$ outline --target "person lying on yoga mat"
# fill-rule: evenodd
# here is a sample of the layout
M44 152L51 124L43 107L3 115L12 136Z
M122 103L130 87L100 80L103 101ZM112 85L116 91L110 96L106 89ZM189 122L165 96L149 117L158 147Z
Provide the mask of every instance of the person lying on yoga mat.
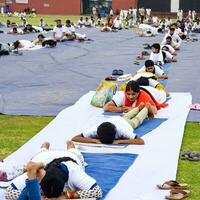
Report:
M160 44L156 43L154 43L151 48L151 50L152 50L150 55L149 60L151 60L155 63L153 64L160 66L164 64L163 55L161 51Z
M152 73L156 75L158 79L167 79L168 77L168 75L164 73L164 71L158 66L153 64L155 63L151 60L147 60L146 59L145 64L142 68L137 71L138 72L148 72Z
M99 185L97 185L96 180L91 177L85 173L85 165L84 160L82 155L75 147L72 141L68 141L67 144L67 151L57 150L49 150L50 144L47 142L42 145L40 150L32 157L31 161L41 166L41 167L37 174L37 178L40 183L41 191L44 197L49 199L53 198L64 199L87 198L102 198L102 191ZM11 184L6 190L5 195L6 199L12 200L19 199L17 200L31 199L32 193L28 193L28 188L26 187L25 182L27 178L27 173L23 173L25 174L20 175L13 179ZM27 172L29 169L27 165Z
M165 46L163 48L162 46L162 51L164 62L165 63L173 62L177 62L177 60L175 56L171 54L169 48Z
M140 90L140 88L139 84L135 81L132 80L128 82L126 86L125 91L120 91L115 94L112 99L112 100L105 104L104 108L103 108L105 112L122 112L126 113L133 109L135 107L137 107L142 103L146 105L147 103L150 104L150 105L154 115L155 114L157 113L157 108L159 108L159 104L152 99L149 94L148 94L144 91Z
M172 39L173 45L172 46L174 49L179 50L180 48L180 47L182 40L179 36L179 35L175 33L175 28L172 26L171 26L169 31L170 32L166 34L163 39L162 44L166 44L166 39L169 35Z
M8 34L19 35L23 35L24 34L23 30L17 27L17 26L18 25L14 26L11 30L6 33Z
M133 109L129 112L125 114L124 113L124 117L118 116L111 117L111 118L99 124L97 124L86 130L82 133L72 138L72 141L84 143L108 144L128 144L143 145L144 141L140 138L138 138L134 132L133 133L135 127L136 129L143 121L147 116L149 112L150 106L146 106L142 103L140 106ZM151 112L151 116L153 117L153 115Z

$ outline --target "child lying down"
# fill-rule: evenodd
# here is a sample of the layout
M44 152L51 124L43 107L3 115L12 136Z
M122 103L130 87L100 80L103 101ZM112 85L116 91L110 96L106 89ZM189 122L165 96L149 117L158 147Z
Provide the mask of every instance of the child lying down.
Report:
M144 143L143 139L137 137L137 135L133 133L133 130L143 123L143 120L149 116L149 118L153 118L153 112L151 108L150 104L146 103L148 104L141 103L140 106L134 108L130 111L127 113L125 113L123 117L119 116L114 116L100 124L95 125L89 129L78 135L72 138L72 141L85 143L110 144L128 144L143 145Z

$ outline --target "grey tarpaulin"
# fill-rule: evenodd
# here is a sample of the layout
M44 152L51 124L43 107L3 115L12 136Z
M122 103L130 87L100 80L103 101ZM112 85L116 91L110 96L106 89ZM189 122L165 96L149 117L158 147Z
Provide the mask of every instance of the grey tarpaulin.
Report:
M80 29L76 32L86 33L88 37L94 40L85 42L70 41L57 44L56 48L48 48L32 51L23 51L23 56L5 56L0 58L0 112L5 114L28 115L55 115L60 111L73 103L90 90L95 90L101 80L107 76L111 75L113 69L123 69L125 74L136 71L139 67L133 64L135 58L140 52L144 50L142 44L145 43L161 42L163 34L156 37L148 38L140 37L131 30L123 30L116 33L101 33L99 29ZM195 42L183 43L181 50L178 54L178 63L172 64L169 74L170 78L168 82L168 90L175 92L191 92L193 96L193 102L200 102L199 91L200 80L197 78L200 71L198 64L200 54L198 50L199 46L199 42ZM34 40L38 34L33 34L17 36L2 34L0 36L2 42L9 42L18 39L25 39ZM189 120L195 120L200 121L200 114L196 112L191 112ZM145 62L140 62L141 66Z

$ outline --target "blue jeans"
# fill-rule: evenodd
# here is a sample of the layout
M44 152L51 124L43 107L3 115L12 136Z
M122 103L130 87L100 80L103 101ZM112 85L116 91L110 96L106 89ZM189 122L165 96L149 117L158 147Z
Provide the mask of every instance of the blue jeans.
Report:
M18 199L19 200L41 200L41 195L39 183L38 179L28 180L27 178L26 182L26 186L22 191Z

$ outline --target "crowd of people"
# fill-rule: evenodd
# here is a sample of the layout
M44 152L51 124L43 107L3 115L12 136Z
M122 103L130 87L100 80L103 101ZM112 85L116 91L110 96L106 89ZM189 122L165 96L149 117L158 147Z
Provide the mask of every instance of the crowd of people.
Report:
M40 200L42 195L50 199L55 198L61 199L64 197L68 199L81 198L99 198L103 195L101 188L95 180L85 173L85 167L83 157L74 146L72 141L85 143L110 144L123 144L144 145L145 141L134 133L134 129L141 125L145 119L152 119L157 114L158 110L167 107L166 100L169 95L163 85L158 81L169 78L165 71L165 63L170 62L177 62L176 55L181 48L182 40L187 39L189 31L200 30L199 24L199 20L191 18L189 14L186 18L178 16L178 20L173 24L170 18L160 20L155 16L151 17L151 9L145 10L142 8L138 10L139 16L136 9L130 9L126 12L122 9L117 16L111 11L105 22L100 16L93 16L79 19L76 25L67 19L64 25L60 19L56 20L56 24L53 28L48 30L52 31L51 38L46 38L41 32L34 41L21 40L8 44L2 42L0 48L9 51L22 48L32 48L36 45L49 46L51 41L52 46L55 46L57 42L68 40L88 40L85 34L76 33L77 28L101 26L101 31L117 31L127 27L137 27L136 31L141 35L149 37L151 32L155 36L160 32L165 34L162 41L149 45L151 52L149 58L145 61L145 65L134 74L128 77L128 82L124 84L123 91L116 93L110 101L104 105L103 110L107 112L123 113L123 116L114 116L99 124L95 124L89 129L73 137L71 142L67 142L67 151L59 151L49 150L49 143L44 143L38 153L37 152L26 166L26 169L16 170L14 174L11 167L7 172L4 163L0 163L0 179L4 181L12 180L12 184L6 189L6 198L11 200L16 199L22 200L29 199ZM6 26L12 28L6 34L20 34L47 31L47 27L43 19L40 20L38 27L28 24L24 19L22 28L15 24L7 22Z

